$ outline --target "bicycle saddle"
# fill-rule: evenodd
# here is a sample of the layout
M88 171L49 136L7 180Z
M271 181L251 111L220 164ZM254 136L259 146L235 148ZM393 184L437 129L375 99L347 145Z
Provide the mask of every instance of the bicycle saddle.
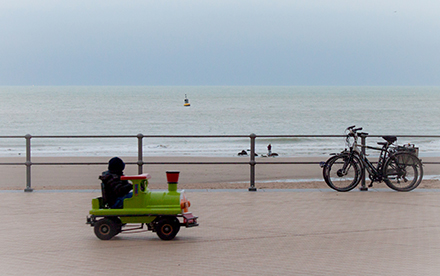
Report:
M387 141L387 142L391 144L395 142L396 140L397 142L397 137L395 136L383 136L382 138Z

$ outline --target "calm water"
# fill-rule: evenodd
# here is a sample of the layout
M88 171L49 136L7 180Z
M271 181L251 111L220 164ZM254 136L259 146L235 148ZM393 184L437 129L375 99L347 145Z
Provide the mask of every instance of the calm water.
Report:
M346 127L350 125L362 126L366 132L375 135L440 135L440 87L130 87L112 87L87 86L83 87L0 87L0 136L29 134L35 135L135 135L139 133L159 135L248 135L253 132L259 135L327 135L343 134ZM239 151L249 148L249 139L232 138L200 139L164 139L150 138L144 140L144 151L146 155L235 156ZM135 138L129 139L36 139L32 140L34 155L136 155L137 142ZM274 151L283 156L324 155L344 148L343 138L327 139L300 138L292 139L267 139L257 139L257 152L265 153L267 144L271 143ZM417 144L425 155L440 155L440 138L400 138L399 143L413 142ZM24 139L0 139L0 156L16 156L24 153ZM182 103L186 93L192 106L184 107Z

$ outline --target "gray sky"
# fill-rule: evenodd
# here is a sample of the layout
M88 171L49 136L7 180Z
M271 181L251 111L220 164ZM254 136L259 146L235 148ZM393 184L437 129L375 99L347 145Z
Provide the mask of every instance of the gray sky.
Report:
M440 85L440 0L285 0L158 0L154 1L144 0L68 0L0 0L0 85Z

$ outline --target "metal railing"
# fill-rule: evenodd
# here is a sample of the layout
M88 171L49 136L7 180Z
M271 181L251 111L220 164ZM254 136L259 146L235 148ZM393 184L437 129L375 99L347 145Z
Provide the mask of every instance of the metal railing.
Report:
M137 162L126 162L126 164L133 165L137 165L139 174L143 174L143 165L161 165L172 164L195 165L229 165L248 164L250 167L250 182L249 191L256 191L255 182L255 168L257 164L271 164L314 165L319 165L320 162L292 161L260 161L256 161L255 147L257 138L332 138L345 137L345 135L257 135L253 133L249 135L145 135L141 134L133 135L98 135L46 136L34 136L27 134L24 136L0 136L0 139L6 138L7 139L25 139L26 149L25 163L19 162L0 163L0 165L26 165L26 185L25 192L32 192L31 181L31 167L41 165L107 165L107 162L32 162L31 155L31 139L46 138L54 138L58 139L73 138L93 138L97 139L108 138L137 138L137 146L138 150L137 158ZM250 150L249 161L225 162L145 162L143 159L143 138L250 138ZM397 137L430 138L440 138L440 135L400 135ZM360 190L367 190L365 183L365 173L362 180ZM424 162L424 164L440 164L440 162ZM367 137L380 137L384 135L370 135ZM361 142L364 147L366 144L366 137Z

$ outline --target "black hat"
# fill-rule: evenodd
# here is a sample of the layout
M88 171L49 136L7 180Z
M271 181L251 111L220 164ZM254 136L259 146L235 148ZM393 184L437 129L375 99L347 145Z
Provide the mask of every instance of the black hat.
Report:
M115 173L121 174L125 167L125 163L119 158L117 157L113 157L110 161L109 159L108 170Z

